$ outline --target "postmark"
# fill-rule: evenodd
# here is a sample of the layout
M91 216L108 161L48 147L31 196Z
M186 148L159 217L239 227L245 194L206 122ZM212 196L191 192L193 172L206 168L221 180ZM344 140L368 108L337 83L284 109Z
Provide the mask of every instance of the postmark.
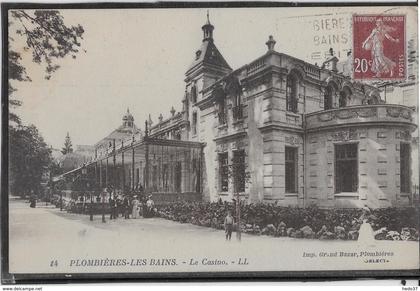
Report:
M405 49L406 39L406 24L405 15L365 15L355 14L352 21L353 27L353 75L355 79L364 80L404 80L406 77L406 53Z

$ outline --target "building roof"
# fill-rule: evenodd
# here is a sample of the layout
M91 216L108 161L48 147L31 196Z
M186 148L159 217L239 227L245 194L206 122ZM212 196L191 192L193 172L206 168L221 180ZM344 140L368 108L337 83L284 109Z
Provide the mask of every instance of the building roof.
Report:
M107 141L115 139L116 140L124 140L133 135L139 134L142 131L136 127L133 123L133 127L129 127L122 125L116 129L114 130L108 135L96 143L95 146L99 145Z
M128 108L127 111L125 115L123 115L122 120L122 124L116 129L96 143L94 147L96 148L97 147L115 139L115 140L119 142L120 141L125 140L135 135L141 134L142 132L134 123L134 119L133 115L129 112Z
M191 70L197 66L201 64L206 64L215 65L219 67L222 67L227 69L232 70L231 68L220 52L217 48L213 41L214 40L204 40L199 50L196 51L196 57L188 68L187 73Z

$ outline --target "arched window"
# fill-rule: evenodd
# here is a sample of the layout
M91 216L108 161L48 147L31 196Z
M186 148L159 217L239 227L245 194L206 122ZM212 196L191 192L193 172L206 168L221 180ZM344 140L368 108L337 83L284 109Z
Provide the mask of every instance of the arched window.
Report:
M344 87L342 91L340 92L339 103L339 108L346 107L350 98L351 94L351 92L349 88L348 87Z
M379 104L379 102L380 98L376 97L378 96L372 95L367 99L367 104L371 105L378 104Z
M325 88L324 97L324 110L328 110L333 108L333 94L334 90L332 86L330 85L329 85Z
M225 99L219 99L217 103L218 107L218 115L219 125L223 125L226 124L227 120L226 116L226 112Z
M221 86L219 86L213 90L212 95L215 100L216 108L218 117L219 125L223 125L227 123L226 108L226 94Z
M230 96L231 96L233 103L232 109L233 117L234 120L242 119L243 115L242 114L242 109L241 98L242 88L240 82L237 77L231 77L227 82L225 89L226 93Z
M292 112L297 113L298 97L298 78L293 74L289 74L287 78L286 85L286 101L287 111L291 111Z

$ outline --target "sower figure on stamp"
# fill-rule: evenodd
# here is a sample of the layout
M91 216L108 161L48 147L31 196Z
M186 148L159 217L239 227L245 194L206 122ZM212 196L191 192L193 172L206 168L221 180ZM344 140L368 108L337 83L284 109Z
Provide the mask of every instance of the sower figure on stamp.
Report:
M228 211L226 218L225 216L224 224L226 239L230 241L233 229L234 219L232 216L230 211Z
M394 61L385 56L384 51L384 42L385 38L393 42L398 43L400 39L396 39L389 35L389 32L395 31L395 28L389 26L384 24L382 19L376 19L376 26L366 40L363 42L362 47L367 50L371 50L372 63L371 71L377 75L374 76L379 77L383 74L390 74L390 77L393 77L393 71L396 64Z

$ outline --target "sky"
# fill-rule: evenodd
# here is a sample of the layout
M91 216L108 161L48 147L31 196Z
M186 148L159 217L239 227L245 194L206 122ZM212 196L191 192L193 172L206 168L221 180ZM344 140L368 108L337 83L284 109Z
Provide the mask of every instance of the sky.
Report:
M85 31L82 42L83 51L78 54L76 60L69 57L59 61L61 68L53 74L50 80L45 80L43 68L31 61L30 55L22 51L22 41L16 40L13 44L16 50L23 52L23 62L33 82L13 83L18 90L15 95L24 103L17 111L25 124L35 124L48 144L58 149L62 147L66 133L70 134L73 144L92 145L122 124L122 118L128 107L133 114L136 126L144 128L144 122L150 113L156 125L159 114L169 118L172 105L179 112L185 88L185 73L202 41L202 26L206 20L207 9L185 9L118 9L60 10L67 25L81 24ZM324 52L333 47L340 59L344 58L345 52L351 48L351 15L356 8L313 8L209 8L210 20L215 27L213 36L217 47L233 69L251 62L264 54L267 50L265 43L271 34L277 42L274 50L303 59L311 63L322 63ZM386 13L407 13L411 15L407 25L407 36L416 33L414 7L389 9ZM363 7L358 13L383 12L383 8Z

